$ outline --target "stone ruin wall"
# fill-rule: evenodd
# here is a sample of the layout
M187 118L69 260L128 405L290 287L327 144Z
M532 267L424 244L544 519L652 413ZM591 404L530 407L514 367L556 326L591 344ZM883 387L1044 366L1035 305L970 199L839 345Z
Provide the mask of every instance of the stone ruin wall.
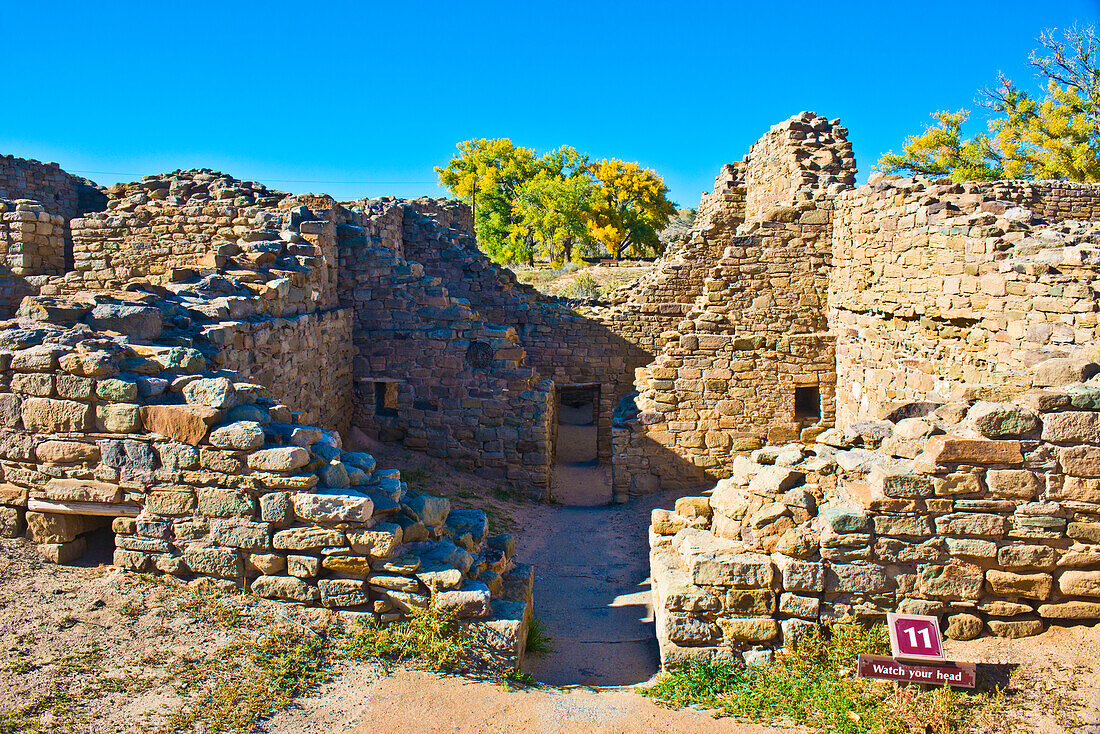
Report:
M544 496L550 481L553 386L527 364L528 357L513 328L491 323L466 299L452 296L451 282L431 275L422 263L404 260L398 253L414 256L446 251L461 252L472 246L465 232L446 223L462 225L468 208L431 200L419 200L401 205L376 201L350 207L340 228L341 298L355 316L356 423L370 435L449 460L459 467L493 479L514 482L524 490Z
M924 180L886 178L840 195L834 219L833 264L829 282L830 325L837 338L838 421L846 423L865 418L882 418L897 401L943 398L960 384L1028 380L1028 367L1048 357L1097 357L1096 230L1082 223L1060 223L1067 211L1077 220L1095 219L1100 192L1096 188L1055 182L957 184Z
M854 161L844 127L806 112L777 126L754 145L745 164L747 221L734 230L729 224L734 219L709 214L698 223L700 237L724 252L704 281L704 290L652 364L638 371L636 412L627 407L615 436L615 487L618 494L635 494L663 487L690 487L727 474L735 455L769 442L796 439L805 427L822 430L832 424L834 375L833 344L824 314L831 252L831 200L854 180ZM797 415L795 403L796 388L816 388L817 415ZM726 186L720 175L717 188Z
M983 634L1010 637L1034 636L1051 624L1072 624L1100 619L1100 380L1089 379L1100 367L1076 360L1054 359L1037 366L1035 381L1069 386L1039 390L1006 386L970 388L921 417L899 417L827 431L814 443L765 448L734 460L733 473L706 496L680 498L674 512L655 510L650 537L657 630L665 665L691 658L729 658L745 650L788 643L821 624L850 619L880 621L889 610L941 616L948 637L969 640Z

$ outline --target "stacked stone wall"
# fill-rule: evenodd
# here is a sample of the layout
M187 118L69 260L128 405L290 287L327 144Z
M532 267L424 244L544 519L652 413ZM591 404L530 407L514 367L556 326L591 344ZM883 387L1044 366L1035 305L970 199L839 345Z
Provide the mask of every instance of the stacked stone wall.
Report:
M731 477L718 483L709 496L681 498L674 512L654 511L651 540L658 633L665 664L689 658L724 658L752 646L782 644L798 638L817 625L850 619L879 620L889 611L939 615L949 638L970 639L983 633L1012 638L1040 633L1046 626L1100 619L1100 499L1097 458L1100 454L1100 385L1094 380L1061 388L1017 392L1005 403L1005 388L978 388L924 415L830 430L816 444L766 448L737 459Z
M665 335L659 356L637 374L636 414L615 429L615 491L630 494L666 487L690 487L728 475L735 455L766 443L788 441L831 426L834 413L835 366L832 336L827 333L826 300L831 253L831 200L855 175L845 129L805 112L772 129L755 145L745 163L747 221L734 230L735 208L723 217L709 211L700 227L700 238L724 253L711 269L696 302L676 330ZM725 190L728 175L717 178L716 191ZM804 393L800 410L797 395Z
M62 170L57 163L42 163L35 160L18 158L11 155L0 155L0 199L31 199L39 202L48 213L62 217L66 222L87 212L102 210L106 205L106 197L102 190L90 181L70 174Z
M895 401L944 396L957 384L1026 380L1029 366L1049 357L1095 357L1097 315L1095 227L1079 222L1046 223L1008 196L1020 191L1083 190L1047 181L1036 185L935 183L918 179L884 179L839 196L833 222L833 265L829 277L830 325L837 338L838 408L841 421L881 417Z
M423 199L411 205L377 202L348 207L340 229L340 291L344 304L354 313L355 377L358 388L355 423L369 434L384 440L399 440L407 447L451 460L455 465L501 481L512 481L525 490L544 496L550 487L552 388L529 364L514 328L491 323L464 298L453 297L449 286L426 273L423 264L400 257L399 252L410 257L454 250L454 238L466 236L446 222L464 223L461 213L435 220L421 215L413 207L425 206ZM429 209L438 213L447 207L431 202Z

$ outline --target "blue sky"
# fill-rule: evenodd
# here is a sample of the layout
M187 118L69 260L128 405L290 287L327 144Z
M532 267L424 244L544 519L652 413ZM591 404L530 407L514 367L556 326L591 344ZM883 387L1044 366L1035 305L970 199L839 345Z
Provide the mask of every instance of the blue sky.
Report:
M740 158L770 125L805 109L841 119L850 130L862 182L881 153L923 128L933 110L973 107L977 89L994 83L998 70L1029 86L1035 82L1026 58L1042 28L1100 22L1100 0L905 2L597 2L509 3L301 2L22 2L0 1L0 60L6 95L0 123L0 152L53 161L104 184L179 168L210 167L285 190L326 192L338 197L441 195L432 168L448 161L458 140L501 136L542 151L567 143L590 155L637 161L661 173L679 204L694 207L723 164Z

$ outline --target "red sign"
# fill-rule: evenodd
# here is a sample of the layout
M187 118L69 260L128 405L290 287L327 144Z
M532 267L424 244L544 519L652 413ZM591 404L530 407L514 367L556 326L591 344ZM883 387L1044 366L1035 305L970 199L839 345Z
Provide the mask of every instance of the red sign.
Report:
M942 661L944 658L938 618L933 616L887 613L887 623L893 656L900 659L919 661Z
M937 665L921 665L905 663L890 657L866 655L860 654L858 658L857 670L859 677L894 681L946 685L958 687L974 688L976 680L976 665L972 663L945 662Z

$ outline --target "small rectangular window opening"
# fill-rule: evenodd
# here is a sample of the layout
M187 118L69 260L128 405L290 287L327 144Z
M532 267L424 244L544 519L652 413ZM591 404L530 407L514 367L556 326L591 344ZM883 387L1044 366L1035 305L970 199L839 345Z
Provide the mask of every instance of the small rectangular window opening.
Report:
M374 383L375 399L375 410L376 416L389 417L397 417L397 384L392 382L384 382L380 381Z
M817 386L795 387L795 417L799 420L819 420L821 416L820 397L819 389Z

